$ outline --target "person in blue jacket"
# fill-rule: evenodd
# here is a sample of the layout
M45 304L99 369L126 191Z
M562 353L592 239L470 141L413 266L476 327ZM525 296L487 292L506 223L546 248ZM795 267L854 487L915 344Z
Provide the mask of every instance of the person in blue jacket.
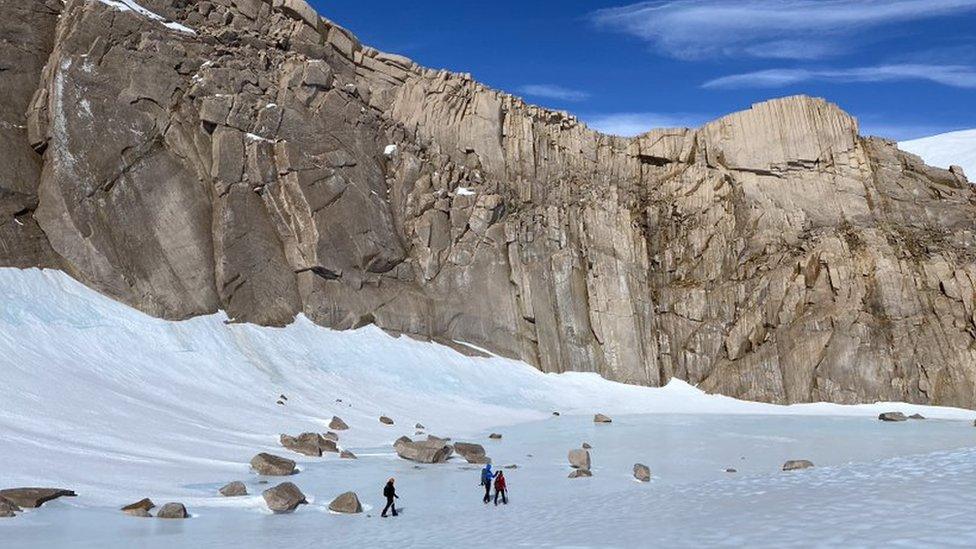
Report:
M489 461L481 471L481 484L485 489L485 494L483 500L484 504L488 504L490 500L490 491L494 475L491 468L491 464Z

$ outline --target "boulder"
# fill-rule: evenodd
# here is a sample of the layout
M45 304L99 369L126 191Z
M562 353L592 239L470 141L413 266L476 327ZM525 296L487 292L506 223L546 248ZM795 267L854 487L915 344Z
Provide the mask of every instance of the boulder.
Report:
M219 489L219 493L225 497L235 497L248 495L247 489L243 482L239 481L234 481Z
M597 423L611 423L612 419L604 414L598 413L594 415L594 422Z
M150 517L150 510L155 507L154 503L149 498L145 498L137 502L125 506L121 508L122 512L132 516L141 517Z
M907 417L901 412L887 412L879 414L878 419L882 421L893 422L899 422L906 421Z
M735 473L738 471L734 468L728 468L724 470L726 471L724 472L729 473Z
M807 460L789 460L784 463L782 467L782 471L787 471L800 470L814 467L813 463Z
M419 423L416 423L415 425L415 429L420 430L425 430L426 428L423 424Z
M20 512L21 508L11 501L6 499L7 498L0 497L0 518L7 518L14 517L16 512Z
M342 450L339 457L343 459L357 459L357 457L353 452L346 450Z
M380 416L379 420L381 424L388 425L394 425L394 421L390 418L386 416Z
M262 495L269 509L275 513L280 514L293 512L300 504L307 504L306 497L296 485L290 482L284 482L272 488L265 490Z
M582 448L585 449L592 449L592 447L588 442L584 442L582 445Z
M502 434L497 433L493 433L489 435L489 438L492 439L497 440L502 439Z
M650 482L651 472L649 467L643 464L638 463L633 466L633 474L636 479L642 482Z
M182 503L174 502L167 503L161 507L157 513L156 517L164 519L185 519L190 517L185 507Z
M325 440L335 442L337 443L339 439L338 435L335 433L330 431L323 434L322 437Z
M925 420L926 418L922 415L918 413L916 413L909 416L908 415L908 419L917 420Z
M289 436L284 434L280 435L280 442L284 447L301 454L320 458L323 452L329 452L338 453L337 442L317 433L306 432L296 437Z
M551 413L553 414L551 415L556 416L560 416L560 413L557 411L555 411Z
M25 508L36 508L49 501L62 497L73 497L77 495L74 491L55 488L35 488L17 488L0 490L0 497L4 498L17 506Z
M575 478L588 477L592 477L592 472L588 469L579 468L581 469L576 469L569 474L568 478L572 479Z
M348 430L349 426L340 418L337 416L333 416L332 420L330 421L329 428L335 430L339 431L344 430Z
M570 465L575 468L589 470L591 466L591 461L589 451L584 449L574 449L569 452L568 457Z
M363 509L357 495L353 492L346 492L335 498L329 505L329 509L334 512L349 514L361 513Z
M296 473L296 463L286 458L266 453L258 453L250 462L251 467L260 475L273 476L288 476Z
M465 459L468 463L479 464L489 463L484 447L479 444L458 442L454 444L454 451Z
M422 441L413 441L409 438L404 436L399 438L394 444L394 449L401 458L421 463L443 463L450 457L453 452L453 448L441 439Z

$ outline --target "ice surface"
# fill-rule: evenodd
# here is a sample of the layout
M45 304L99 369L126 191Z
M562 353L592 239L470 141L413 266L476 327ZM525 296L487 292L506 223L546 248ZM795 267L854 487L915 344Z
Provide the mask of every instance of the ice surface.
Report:
M970 182L976 182L976 129L972 129L947 133L909 141L899 142L899 149L918 155L927 163L936 167L949 168L952 164L961 166Z
M56 501L12 519L0 520L0 547L232 547L304 545L328 539L343 546L475 544L604 546L733 544L778 545L976 542L970 510L976 498L976 431L973 411L886 403L850 407L827 404L782 407L708 395L678 380L658 389L625 386L586 374L545 375L516 360L465 357L446 347L392 336L372 327L349 332L330 331L301 318L284 329L232 323L222 313L175 323L152 318L105 298L57 271L0 269L0 449L3 486L49 485L75 489L80 497ZM513 502L507 508L483 508L476 473L461 463L417 467L394 456L389 444L402 434L412 435L416 421L426 425L430 433L483 443L497 465L519 464L507 473ZM294 458L303 472L291 478L313 502L289 517L269 515L259 495L267 486L247 470L249 458L263 450ZM351 425L339 442L361 459L307 458L278 447L278 433L323 432L334 413ZM123 516L117 508L142 498L186 503L194 519L176 523ZM383 478L396 475L406 512L395 520L375 518ZM586 440L593 445L594 478L567 480L566 452ZM335 516L326 510L330 499L347 490L356 490L374 518ZM892 424L876 421L876 414L892 409L939 419ZM229 499L216 496L218 487L234 479L247 482L251 497ZM645 486L632 481L629 469L638 461L650 465L655 479ZM818 468L790 474L778 471L786 459L811 459ZM593 412L611 414L614 424L593 425ZM380 414L394 418L394 427L379 424ZM503 432L502 441L486 440L490 431Z

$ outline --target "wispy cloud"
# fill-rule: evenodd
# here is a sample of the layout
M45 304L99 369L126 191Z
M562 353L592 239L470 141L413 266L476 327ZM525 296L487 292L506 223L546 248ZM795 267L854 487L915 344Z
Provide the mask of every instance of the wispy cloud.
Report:
M643 112L632 112L628 113L611 113L580 115L589 127L606 134L628 137L636 136L656 128L697 127L712 119L710 115L691 113L665 113Z
M520 87L517 91L522 94L533 97L573 102L583 101L591 97L588 92L566 88L558 85L548 84L528 84Z
M702 84L706 88L770 88L781 87L808 81L818 81L838 83L883 82L906 80L925 80L953 87L968 88L976 88L976 68L965 65L889 64L869 67L813 69L773 69L730 75L712 80Z
M745 0L733 2L726 0L658 0L599 10L591 14L591 19L599 26L627 33L648 41L663 53L681 58L698 58L729 55L770 58L813 59L843 53L856 34L873 27L959 13L976 9L976 0Z

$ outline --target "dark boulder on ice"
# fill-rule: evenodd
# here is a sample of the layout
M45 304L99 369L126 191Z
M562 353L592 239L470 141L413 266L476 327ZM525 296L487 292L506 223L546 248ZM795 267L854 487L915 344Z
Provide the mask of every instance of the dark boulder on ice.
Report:
M488 463L488 459L484 447L479 444L459 442L454 444L454 451L465 459L468 463L477 464L481 464Z
M502 439L502 434L497 433L493 433L489 435L489 439L498 440Z
M784 463L782 467L782 471L787 471L800 470L814 467L813 463L807 460L789 460Z
M14 517L16 512L20 512L21 508L17 505L11 501L5 498L0 497L0 518L9 518Z
M419 423L416 423L415 425L415 429L418 430L425 430L426 428L423 424Z
M36 508L49 501L62 497L73 497L77 495L74 491L56 488L41 488L31 487L29 488L17 488L0 490L0 496L6 499L20 507L27 508Z
M908 419L917 420L925 420L926 418L922 415L918 413L916 413L909 416L908 415Z
M604 414L598 413L594 415L594 422L597 423L611 423L612 419Z
M590 452L584 449L573 449L568 454L568 459L571 466L578 469L584 469L589 470L591 466Z
M337 430L341 431L342 430L348 430L349 426L340 418L337 416L333 416L332 420L331 420L329 425L329 429Z
M734 468L728 468L724 470L726 471L724 472L729 473L735 473L738 471Z
M296 473L296 463L286 458L266 453L258 453L250 462L251 467L260 475L273 476L288 476Z
M289 481L263 491L262 495L269 509L275 513L280 514L293 512L300 505L307 504L307 500L305 496L297 486Z
M352 452L348 450L342 450L339 457L342 459L358 459L356 455Z
M588 442L585 442L582 444L582 448L587 450L592 449L592 447Z
M122 512L131 516L140 517L151 517L149 511L156 506L155 505L150 498L145 498L137 502L125 506L121 508Z
M588 469L579 468L573 471L567 477L571 479L577 478L588 477L592 477L592 472Z
M394 425L394 420L386 416L380 416L379 420L381 424L388 425Z
M554 411L553 410L552 415L557 417L561 415L560 412L556 411Z
M282 446L298 453L315 457L321 457L323 452L329 452L338 453L338 448L335 441L328 439L322 435L317 433L307 432L295 437L284 434L280 435L280 442Z
M405 436L399 438L393 445L398 456L404 459L421 463L443 463L450 457L453 452L453 448L443 439L435 437L426 441L414 441Z
M899 422L906 421L907 417L901 412L887 412L879 414L878 419L882 421L893 422Z
M634 478L642 482L650 482L651 472L649 467L643 464L638 463L633 466L633 472Z
M348 514L362 513L363 509L357 495L353 492L346 492L335 498L329 505L329 509L334 512Z
M246 487L244 483L240 481L234 481L219 489L219 493L225 497L236 497L249 495L248 494Z
M156 517L163 519L185 519L190 517L185 507L182 503L174 502L164 504L157 513Z

